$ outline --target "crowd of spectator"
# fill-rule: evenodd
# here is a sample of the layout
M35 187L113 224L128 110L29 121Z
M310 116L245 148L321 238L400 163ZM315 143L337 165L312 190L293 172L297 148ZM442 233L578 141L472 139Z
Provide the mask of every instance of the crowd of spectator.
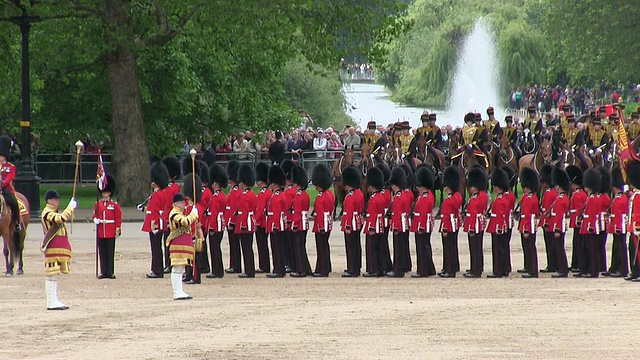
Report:
M372 65L367 63L346 63L345 59L341 59L340 66L340 74L342 79L349 80L375 80L375 74Z

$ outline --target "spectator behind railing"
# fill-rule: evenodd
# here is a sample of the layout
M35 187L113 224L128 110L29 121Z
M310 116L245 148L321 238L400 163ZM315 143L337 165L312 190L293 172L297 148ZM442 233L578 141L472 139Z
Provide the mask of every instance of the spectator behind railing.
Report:
M284 155L286 150L286 147L283 141L283 134L279 131L275 131L274 141L270 144L268 150L270 160L271 158L272 165L280 165L284 159Z
M291 138L288 143L288 146L287 150L291 152L291 159L296 160L298 160L301 152L304 145L304 141L300 136L298 131L293 131L291 135Z
M344 142L344 148L351 148L351 147L355 150L359 150L361 141L361 137L356 134L356 129L350 126L349 126L347 130L347 135Z
M324 153L327 149L327 139L322 129L319 129L313 141L313 150L317 152L318 153L317 157L321 158L325 155Z
M243 133L239 133L236 140L233 144L233 145L232 149L234 153L246 153L251 152L250 149L249 143L245 138L245 134ZM245 160L249 158L250 157L246 154L238 154L236 158L239 160Z
M333 132L331 135L331 139L328 141L327 146L327 150L332 151L340 151L344 150L344 147L339 138L337 134L338 133ZM332 159L336 159L341 157L341 153L330 152L328 158Z

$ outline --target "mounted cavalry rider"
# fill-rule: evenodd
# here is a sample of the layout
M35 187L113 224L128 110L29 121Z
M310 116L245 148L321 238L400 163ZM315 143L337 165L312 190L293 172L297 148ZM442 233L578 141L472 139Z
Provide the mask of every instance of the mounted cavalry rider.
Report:
M604 127L607 137L613 142L617 141L618 121L618 115L614 112L609 115L608 119L608 123Z
M365 143L372 149L378 140L380 136L375 133L376 131L377 126L375 121L370 121L367 125L367 130L365 130L365 135L363 141Z
M563 128L562 137L563 141L566 143L566 148L573 152L576 157L581 161L582 169L588 169L587 164L585 156L582 150L582 146L585 144L584 137L584 131L576 128L576 122L574 114L568 114L566 117L566 128Z
M477 137L476 141L477 145L484 154L488 159L488 152L486 148L486 144L488 137L488 131L483 124L482 117L480 113L475 113L474 115L476 124L475 124L477 131Z
M428 132L422 136L426 136L427 151L430 153L433 159L433 163L436 168L442 170L445 164L440 164L439 158L437 154L435 149L441 149L442 143L442 136L441 129L435 124L437 117L436 113L431 113L428 117L428 124L427 126Z
M494 107L487 107L487 114L490 118L484 122L484 126L489 134L491 135L491 139L494 143L498 143L498 140L501 135L502 131L499 122L494 115Z
M431 130L430 116L429 112L425 110L421 116L420 119L423 125L416 130L416 135L425 136L427 136Z
M0 190L4 199L11 210L11 221L15 226L15 231L21 231L20 218L20 213L18 204L16 199L15 190L13 186L13 181L16 175L16 169L14 165L8 161L9 159L12 146L12 140L8 136L4 135L0 137L0 182L1 180Z
M593 130L589 132L589 136L586 142L589 149L589 154L592 158L598 153L602 153L602 150L607 148L609 140L605 130L601 126L601 121L599 117L595 117L592 122Z
M509 144L516 154L518 160L522 155L520 149L516 145L517 134L516 129L513 125L513 116L507 115L505 119L506 126L501 129L501 136L507 137L509 140Z
M528 137L532 140L534 140L538 143L542 142L541 141L541 137L540 135L542 131L543 126L542 125L542 121L537 117L536 110L536 105L529 105L527 109L529 116L524 120L523 129L526 137Z
M484 157L485 164L488 168L488 160L486 154L479 148L477 144L479 137L479 131L475 124L476 120L476 114L472 113L465 114L464 120L466 124L462 130L462 135L460 141L460 145L455 155L451 157L451 160L458 158L464 151L465 146L471 146L476 156Z
M628 136L629 141L633 142L640 134L640 112L632 112L631 117L631 121L627 126L626 128Z
M572 114L571 113L571 106L568 104L563 104L559 110L560 122L560 127L561 125L563 131L565 131L568 127L567 117Z

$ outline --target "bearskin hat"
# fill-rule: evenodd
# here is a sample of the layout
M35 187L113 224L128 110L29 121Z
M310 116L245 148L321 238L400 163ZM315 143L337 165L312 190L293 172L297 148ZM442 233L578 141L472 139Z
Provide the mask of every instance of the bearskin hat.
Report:
M575 184L579 186L582 186L583 178L583 173L581 169L574 165L568 165L565 170L567 173L572 184Z
M108 192L113 196L115 192L116 188L116 179L110 174L106 174L106 178L107 182L104 189L103 190L99 190L101 194L104 192Z
M280 186L280 187L284 187L286 182L285 178L285 174L283 170L280 166L276 165L272 165L269 169L268 174L268 181L266 181L270 184L276 184Z
M156 183L160 189L164 189L168 186L170 181L170 177L169 172L164 162L160 161L151 164L150 174L150 178L151 182Z
M425 166L420 166L417 170L415 174L415 185L418 187L423 187L433 191L434 181L434 176L432 172L429 168Z
M381 164L377 166L381 171L383 175L385 185L388 185L391 175L391 170L388 165L384 164Z
M619 189L624 190L625 183L623 177L620 167L617 166L612 169L611 174L611 186Z
M221 165L217 164L212 164L209 170L209 179L211 184L215 183L219 183L220 188L226 188L228 185L228 178L226 170Z
M384 176L383 172L380 168L374 167L367 172L366 179L367 185L373 187L378 190L379 190L383 189L384 185Z
M182 171L182 175L186 177L186 175L192 173L193 169L194 165L195 167L195 173L200 176L201 170L201 165L203 162L196 160L193 164L191 158L184 158L181 164Z
M480 168L476 167L470 170L467 175L467 187L474 187L481 191L486 191L487 189L488 181L486 171ZM507 181L508 183L508 178Z
M510 180L506 172L500 168L495 168L491 175L491 183L492 187L496 187L499 188L504 191L508 191L510 188Z
M290 178L291 182L299 186L303 189L306 189L308 186L308 177L305 169L300 166L296 165L291 169Z
M313 167L312 173L312 183L316 186L324 190L329 189L332 184L333 180L333 176L331 170L327 165L323 164L318 164Z
M539 174L539 179L541 184L544 184L551 185L551 175L553 168L554 167L548 164L544 164L540 169Z
M12 142L11 138L5 135L1 135L3 136L0 136L0 155L1 155L8 159L10 156L10 154L12 146Z
M288 176L291 170L295 164L291 159L287 159L283 160L280 166L284 172L286 178L288 178Z
M394 185L398 187L403 190L407 188L407 177L405 172L402 167L394 167L391 172L391 176L389 181L390 185Z
M342 182L343 186L349 186L353 188L360 188L361 177L360 170L354 166L348 166L343 170L342 177Z
M529 188L533 193L537 193L540 187L540 183L538 175L535 170L530 168L526 167L521 170L520 176L520 180L522 188Z
M600 172L601 176L600 187L598 191L598 192L603 194L608 193L610 192L611 182L611 175L609 171L606 167L601 166L596 169Z
M517 183L517 177L514 170L510 167L505 165L500 168L507 174L509 181L510 189L515 187Z
M466 123L473 122L471 123L475 122L475 114L470 112L471 113L467 113L464 117L464 122Z
M268 172L269 170L269 165L265 163L261 162L258 162L255 167L256 181L258 182L262 182L267 183Z
M590 189L594 192L598 192L600 189L601 183L601 179L600 181L601 176L600 172L596 169L589 169L584 173L583 180L583 186L586 188Z
M246 164L242 164L239 168L238 170L237 177L237 183L242 183L250 187L254 186L256 178L255 173L253 169L250 165Z
M237 183L238 174L239 166L240 168L240 164L237 160L232 160L228 162L226 169L228 177L228 180Z
M202 193L202 185L200 177L197 175L195 175L195 185L194 184L194 178L193 174L188 174L190 175L184 177L184 189L183 187L184 196L189 198L193 200L195 199L195 203L199 203L201 201ZM193 193L194 191L194 186L195 188L195 198Z
M629 164L626 171L627 175L628 183L637 189L640 189L640 161L636 160L632 160Z
M444 170L443 177L443 186L450 188L452 191L457 192L459 191L461 179L459 169L455 166L449 166Z
M411 189L414 185L415 181L415 179L413 171L409 165L405 163L404 163L399 166L404 170L407 179L407 183L406 187Z
M175 180L179 178L180 177L181 167L180 161L174 156L168 156L162 159L162 160L168 171L170 180Z
M551 176L552 180L551 184L553 187L558 186L568 192L570 189L571 182L569 177L565 170L561 169L555 166L552 170Z
M200 170L199 173L203 186L210 186L210 178L209 174L210 170L208 165L203 161L197 161L199 170Z

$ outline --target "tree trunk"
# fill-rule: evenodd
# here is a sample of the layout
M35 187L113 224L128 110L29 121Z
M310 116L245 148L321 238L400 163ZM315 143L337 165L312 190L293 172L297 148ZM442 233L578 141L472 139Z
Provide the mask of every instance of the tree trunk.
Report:
M111 96L112 122L115 138L115 152L113 160L116 171L117 187L117 197L122 204L127 205L135 204L147 198L150 191L149 176L150 165L142 111L142 98L137 73L136 56L125 42L121 42L110 51L104 54L103 58L108 74L108 79ZM125 34L125 38L132 34L131 19L127 10L129 1L123 0L107 0L105 4L105 19L116 28L117 36Z

